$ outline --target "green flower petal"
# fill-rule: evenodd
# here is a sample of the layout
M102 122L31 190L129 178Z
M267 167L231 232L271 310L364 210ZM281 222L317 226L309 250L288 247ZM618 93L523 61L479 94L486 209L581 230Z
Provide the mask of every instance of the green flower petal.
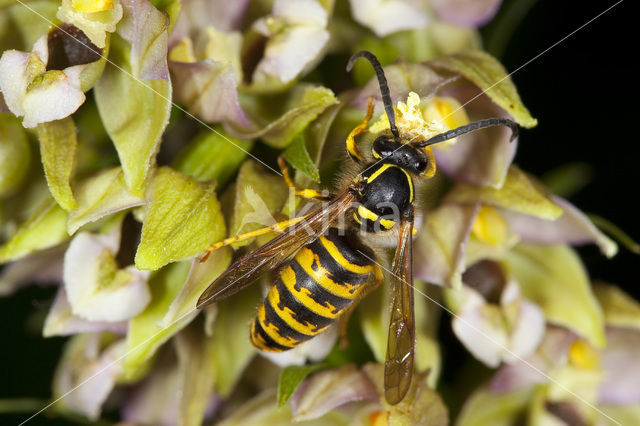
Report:
M269 95L265 96L242 96L241 101L242 107L250 118L261 129L257 131L249 131L233 127L229 128L236 136L246 139L260 138L269 145L275 148L283 148L293 141L294 137L299 133L314 119L328 107L339 102L331 90L325 87L308 84L299 84L284 96Z
M312 160L306 147L305 139L302 133L295 137L293 141L283 153L285 159L296 168L314 181L318 183L320 182L319 170L318 169Z
M73 0L63 0L56 15L58 19L64 22L72 24L81 29L91 41L95 45L99 48L104 48L107 43L108 33L116 31L116 25L121 19L123 15L123 8L120 2L115 1L112 9L97 12L87 13L81 12L73 8Z
M249 341L250 328L250 322L256 313L256 308L262 297L260 286L255 285L250 288L241 292L218 304L218 314L213 327L212 337L215 342L213 352L216 368L216 391L223 397L229 396L234 387L251 359L257 351Z
M116 148L124 171L127 185L136 196L142 194L149 169L160 143L161 136L168 123L171 106L171 83L165 80L141 81L132 77L128 46L121 38L113 36L110 59L115 65L109 63L94 89L99 112L104 125Z
M40 142L40 152L48 185L52 196L62 208L68 211L75 209L77 204L71 189L70 180L75 168L77 148L76 128L72 118L68 117L64 119L39 124L37 129Z
M519 212L550 220L556 220L563 212L562 208L553 202L547 189L534 178L514 166L510 166L507 176L502 188L498 189L490 187L479 187L463 184L459 185L452 190L447 197L448 201L467 203L472 202L479 202Z
M529 112L522 102L513 83L504 68L494 57L480 50L465 50L452 55L440 57L430 61L431 65L437 68L442 68L448 71L461 74L479 87L497 104L510 114L519 125L526 128L531 128L537 126L537 120L531 116Z
M225 234L225 224L213 186L201 184L167 167L163 167L158 170L151 187L151 199L142 228L141 240L135 258L135 265L142 270L155 270L170 262L189 258L205 251L210 244L223 238Z
M212 180L216 181L218 190L225 187L227 183L247 156L247 152L252 148L253 142L235 138L227 134L221 128L215 127L216 132L207 130L200 133L179 153L174 162L174 167L181 172L199 181L207 181Z
M287 198L287 187L282 178L264 170L260 165L253 161L247 161L240 169L236 182L235 200L229 235L235 235L252 231L276 223L273 215L281 209ZM250 244L253 239L248 239L233 245L238 247Z
M640 303L639 303L619 288L613 285L603 284L594 285L594 292L603 311L606 325L610 326L626 328L635 328L640 329Z
M24 130L17 119L7 114L0 114L0 198L4 198L13 194L20 188L24 181L30 166L31 160L31 153L29 144Z
M189 262L180 262L169 265L158 272L149 280L149 287L151 291L151 301L143 312L130 321L129 328L126 339L126 356L123 361L124 376L125 380L134 380L147 372L151 361L158 348L193 319L197 312L184 316L167 327L162 327L158 324L166 314L172 302L179 293L187 277L189 269Z
M69 234L73 234L82 226L90 222L92 222L114 213L130 208L144 204L145 200L132 194L128 189L124 180L124 175L121 167L105 170L97 175L88 179L81 184L76 191L78 207L70 212L67 227Z
M586 272L578 257L573 250L566 246L539 246L520 244L508 252L504 260L509 271L517 280L521 287L523 297L539 305L543 310L548 321L562 325L574 331L590 341L594 346L603 347L605 342L603 314L591 290Z
M70 238L66 230L67 213L52 199L49 199L44 202L32 215L28 220L21 224L16 233L2 246L0 246L0 263L15 260L25 256L37 250L40 250L54 246Z

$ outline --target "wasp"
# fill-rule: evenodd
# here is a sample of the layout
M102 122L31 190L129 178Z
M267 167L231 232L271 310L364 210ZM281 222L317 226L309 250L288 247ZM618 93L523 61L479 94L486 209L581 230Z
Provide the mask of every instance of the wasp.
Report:
M383 281L383 274L372 248L363 242L361 235L390 232L398 238L391 272L392 300L384 378L385 397L388 403L395 404L401 401L409 389L414 369L415 323L412 278L412 241L414 233L414 205L415 179L432 177L435 172L435 161L430 146L482 128L501 125L511 127L513 140L517 133L517 124L505 118L491 118L478 121L444 132L426 140L410 140L398 132L389 89L383 69L375 56L367 51L360 51L350 58L347 67L348 72L358 58L364 57L371 63L376 73L390 129L376 136L371 148L372 159L367 160L356 144L355 137L365 131L373 112L373 103L370 98L366 117L346 138L347 155L359 168L359 173L337 194L328 196L313 189L296 190L283 160L278 160L286 182L300 197L325 202L307 214L252 232L228 238L211 246L202 260L213 250L240 240L278 230L282 232L264 245L238 259L203 292L196 306L201 308L235 294L255 282L262 274L278 270L277 277L251 323L250 340L258 349L274 352L286 351L301 344L322 332L339 318L348 316L362 298ZM342 214L350 220L341 228L334 225ZM398 218L389 214L396 210Z

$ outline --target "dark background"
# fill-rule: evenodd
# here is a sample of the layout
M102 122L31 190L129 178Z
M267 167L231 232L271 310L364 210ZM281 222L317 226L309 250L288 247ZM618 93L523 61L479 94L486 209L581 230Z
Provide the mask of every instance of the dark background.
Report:
M632 70L632 56L638 53L636 23L632 21L631 2L622 2L512 75L522 99L540 124L534 129L522 131L519 148L515 162L522 168L539 176L566 164L584 162L590 166L591 178L585 180L585 186L570 197L571 201L584 211L597 214L610 220L636 239L640 239L640 229L636 204L640 179L638 160L637 109L635 105L637 90L637 66ZM29 397L46 398L50 396L50 382L63 344L64 338L41 339L35 325L38 315L44 315L55 290L51 288L29 287L6 299L0 299L0 399ZM552 0L506 0L497 20L483 30L490 51L500 57L506 68L512 72L617 2L572 2ZM592 278L617 284L638 298L636 265L640 258L623 247L614 259L605 259L594 246L579 249ZM60 424L60 420L39 416L28 424ZM8 417L0 415L0 424L14 424L29 415ZM501 43L510 29L514 31L507 44ZM526 18L519 22L518 13L526 13ZM492 34L501 33L502 37L494 38Z

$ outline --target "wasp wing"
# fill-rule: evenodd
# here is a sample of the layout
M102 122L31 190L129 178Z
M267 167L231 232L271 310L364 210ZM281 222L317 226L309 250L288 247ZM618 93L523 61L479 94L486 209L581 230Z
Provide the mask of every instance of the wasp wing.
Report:
M197 308L201 308L212 303L230 296L251 285L259 276L276 268L302 247L322 234L338 217L354 203L355 197L348 188L326 205L320 207L308 214L306 218L287 229L286 231L259 248L247 254L235 262L202 293L197 303Z
M412 211L407 219L402 219L397 249L395 255L391 280L392 281L393 301L390 319L384 379L385 397L389 404L396 404L402 400L408 391L413 374L415 330L412 269L412 252L413 216Z

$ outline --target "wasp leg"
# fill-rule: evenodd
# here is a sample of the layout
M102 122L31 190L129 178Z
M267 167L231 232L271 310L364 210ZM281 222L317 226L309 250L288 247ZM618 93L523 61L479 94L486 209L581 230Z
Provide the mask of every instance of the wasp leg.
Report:
M377 264L374 270L374 282L365 284L366 286L360 294L357 299L344 313L340 318L339 323L339 345L340 349L346 349L348 345L347 332L347 328L350 317L360 301L379 286L384 281L384 276L381 268Z
M367 113L365 117L362 122L355 127L349 134L346 140L346 146L347 152L352 160L357 163L361 163L364 161L364 157L355 142L355 137L364 132L366 129L371 118L373 114L374 106L374 101L373 97L368 97L368 106Z
M324 193L320 191L313 189L296 189L295 185L289 173L289 170L286 164L284 159L281 155L278 159L278 164L281 170L283 177L289 188L294 189L295 195L303 198L322 201L327 201L331 200L335 198L335 194L328 193Z
M273 225L242 234L236 235L225 239L215 243L208 248L207 247L206 253L198 260L202 262L206 261L210 254L215 250L233 243L275 231L283 230L305 219L306 215L298 217L279 222L278 222Z

